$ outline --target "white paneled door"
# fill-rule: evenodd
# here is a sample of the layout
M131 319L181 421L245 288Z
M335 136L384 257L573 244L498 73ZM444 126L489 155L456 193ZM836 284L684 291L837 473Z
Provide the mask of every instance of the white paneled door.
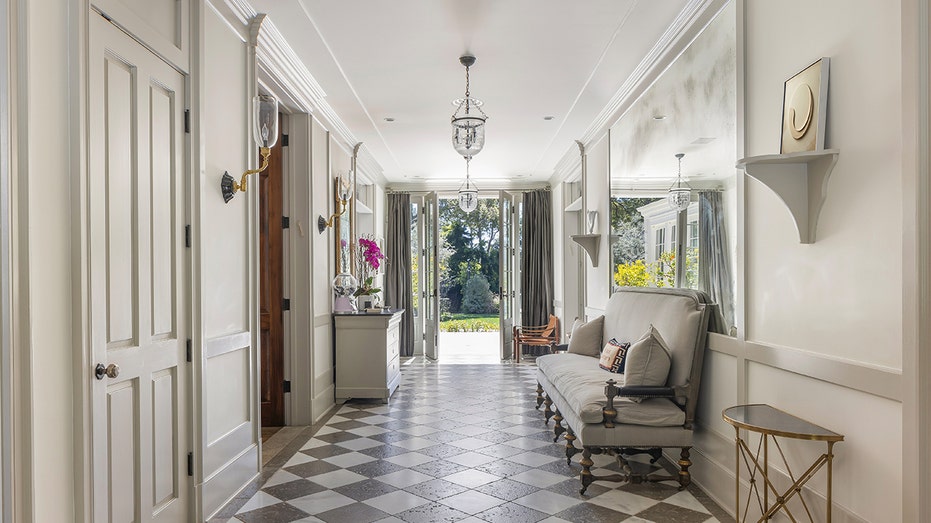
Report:
M423 215L424 231L424 255L423 265L425 272L425 278L423 288L425 292L424 348L426 357L434 361L439 358L439 325L440 321L439 266L439 236L438 213L438 197L434 191L424 197Z
M184 260L185 167L184 110L184 76L94 12L90 21L88 112L88 169L86 206L90 297L88 304L95 364L92 397L92 469L93 517L96 522L190 521L191 491L187 456L191 446L188 393L190 376L185 354L188 333Z

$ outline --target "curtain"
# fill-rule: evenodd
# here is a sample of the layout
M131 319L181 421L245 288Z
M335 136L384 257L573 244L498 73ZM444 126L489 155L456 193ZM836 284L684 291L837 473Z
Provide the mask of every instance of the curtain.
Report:
M733 278L725 224L722 193L715 191L701 191L699 195L699 288L708 294L717 305L717 312L712 319L712 324L708 328L713 332L728 333L734 324L734 305Z
M385 279L385 303L399 309L406 309L400 324L400 355L406 357L413 356L414 344L411 256L411 210L409 194L392 193L387 195L386 252L387 261Z
M524 193L523 201L521 275L521 299L522 313L521 324L527 326L546 325L553 310L552 305L554 297L553 268L553 235L551 196L549 191L541 189Z

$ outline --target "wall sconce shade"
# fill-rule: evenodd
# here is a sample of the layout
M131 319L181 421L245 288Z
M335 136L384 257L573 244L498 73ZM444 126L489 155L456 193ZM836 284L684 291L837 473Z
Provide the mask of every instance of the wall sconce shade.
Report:
M258 95L253 98L253 139L260 148L261 164L259 168L248 170L242 174L241 179L238 183L228 172L224 172L221 182L221 192L225 202L229 203L237 191L245 192L247 188L247 175L260 173L268 167L268 158L270 154L270 148L276 144L278 139L278 100L271 95Z
M336 196L338 201L339 210L326 219L322 215L318 216L318 232L322 234L328 227L332 227L335 218L344 214L348 207L348 202L352 197L355 184L354 173L350 171L348 172L340 172L337 176L337 192Z
M269 95L259 95L253 98L253 117L255 123L253 127L253 134L255 142L260 147L270 148L276 145L279 136L278 125L278 103L276 99Z

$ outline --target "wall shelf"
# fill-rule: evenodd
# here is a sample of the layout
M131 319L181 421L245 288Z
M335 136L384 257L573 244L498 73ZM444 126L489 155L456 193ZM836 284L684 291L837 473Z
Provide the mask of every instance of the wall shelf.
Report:
M798 231L800 243L807 244L814 243L819 215L827 193L827 182L839 156L839 151L835 149L830 150L756 156L742 159L737 162L737 168L743 169L748 175L770 188L785 204L794 220Z
M571 238L574 242L580 245L589 255L593 267L598 267L598 258L601 236L601 234L584 234L582 235L572 235Z
M580 196L567 206L564 210L566 212L571 212L580 211L582 206L582 200L581 196Z
M355 203L356 209L357 214L373 214L373 210L362 202L357 200Z

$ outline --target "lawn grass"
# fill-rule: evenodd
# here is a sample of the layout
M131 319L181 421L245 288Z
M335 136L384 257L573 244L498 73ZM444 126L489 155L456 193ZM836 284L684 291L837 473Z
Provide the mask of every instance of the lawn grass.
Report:
M444 319L440 323L440 332L495 332L499 331L499 318L497 314L476 314L454 313L443 313L442 318Z

